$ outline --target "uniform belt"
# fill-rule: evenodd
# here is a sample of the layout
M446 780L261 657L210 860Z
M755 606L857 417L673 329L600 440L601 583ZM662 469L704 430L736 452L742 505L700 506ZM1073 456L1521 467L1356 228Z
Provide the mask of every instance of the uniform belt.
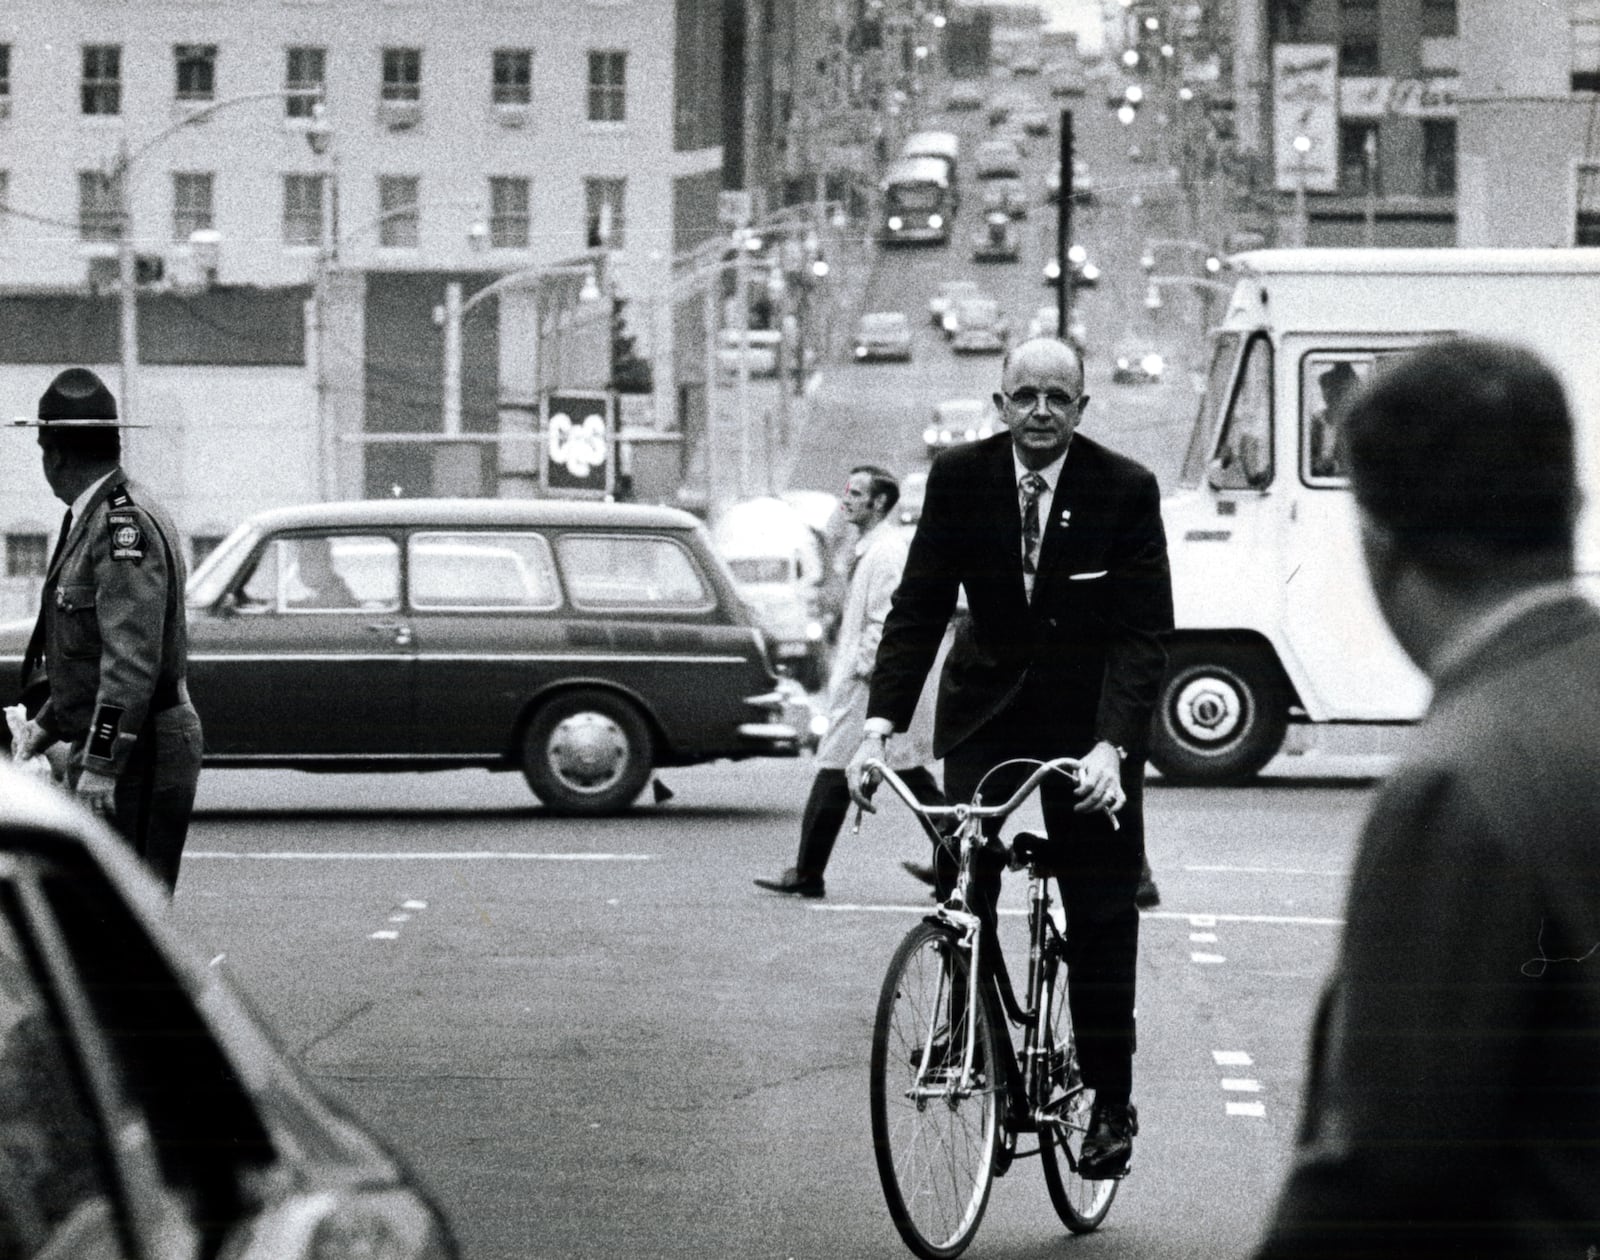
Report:
M185 678L159 681L153 693L149 709L151 715L160 713L190 702Z

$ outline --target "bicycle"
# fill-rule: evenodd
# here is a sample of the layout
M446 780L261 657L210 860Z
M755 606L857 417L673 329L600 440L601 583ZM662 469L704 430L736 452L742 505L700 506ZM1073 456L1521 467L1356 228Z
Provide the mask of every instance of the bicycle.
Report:
M1066 995L1065 938L1052 917L1043 837L1024 832L1005 842L983 836L982 822L1012 814L1049 773L1076 773L1078 761L1062 758L1040 764L1006 803L981 805L981 784L971 804L924 806L886 765L875 759L868 762L916 815L935 844L959 851L958 879L952 896L908 932L892 958L878 1001L871 1050L871 1122L877 1167L892 1220L908 1248L924 1260L950 1260L966 1250L981 1223L993 1181L1018 1158L1039 1154L1052 1205L1072 1233L1090 1233L1102 1223L1117 1192L1117 1179L1088 1181L1078 1174L1078 1159L1090 1120L1092 1097L1079 1072ZM1029 961L1024 1005L1015 995L999 945L985 958L978 916L967 907L974 855L984 847L1007 856L1010 869L1028 869ZM1037 1148L1019 1152L1016 1139L1025 1132L1037 1135ZM1024 1032L1019 1057L1006 1022ZM954 835L941 836L934 823L953 819Z

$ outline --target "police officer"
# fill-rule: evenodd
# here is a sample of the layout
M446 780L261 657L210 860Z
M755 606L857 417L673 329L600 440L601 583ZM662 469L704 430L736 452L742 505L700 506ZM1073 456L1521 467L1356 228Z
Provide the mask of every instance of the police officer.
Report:
M186 688L187 640L183 598L186 573L177 531L167 513L120 467L120 423L115 399L94 371L76 367L60 373L40 399L36 420L16 423L37 428L44 474L55 496L69 505L42 591L41 610L22 666L22 685L31 720L21 740L24 757L64 739L71 745L67 783L82 802L106 817L172 892L175 887L199 775L202 749L201 725Z

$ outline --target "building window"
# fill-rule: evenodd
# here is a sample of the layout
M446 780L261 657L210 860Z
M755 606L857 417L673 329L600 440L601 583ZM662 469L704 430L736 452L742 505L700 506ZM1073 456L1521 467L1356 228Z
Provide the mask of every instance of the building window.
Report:
M1375 76L1381 73L1379 49L1379 0L1340 0L1340 74L1344 76Z
M493 104L498 105L529 105L531 101L531 52L527 50L496 50L493 55Z
M1600 0L1573 0L1571 91L1600 92Z
M217 47L212 45L179 44L174 47L176 74L176 98L180 101L207 102L215 100Z
M12 533L6 535L6 577L42 577L46 575L48 552L47 546L48 536L42 533Z
M213 229L214 225L213 198L213 175L209 173L173 173L173 239L177 242L187 242L196 231Z
M1456 164L1457 126L1455 120L1424 120L1422 125L1423 141L1423 184L1425 193L1440 195L1454 195L1456 191Z
M490 196L491 206L490 231L492 248L500 249L521 249L529 246L529 181L525 178L496 177L490 179Z
M379 241L382 246L393 248L416 248L419 243L419 178L408 176L379 176L379 204L380 214Z
M314 246L322 243L324 218L324 177L320 175L284 175L283 242L291 246Z
M1423 0L1421 17L1423 37L1428 38L1456 37L1458 33L1457 16L1457 0Z
M621 249L624 244L624 214L625 180L621 178L591 178L585 180L586 226L586 246L591 249Z
M321 92L325 90L326 50L319 47L291 47L286 50L285 90L297 92ZM317 98L308 95L285 97L286 115L291 118L312 118Z
M1588 163L1578 165L1576 169L1576 214L1574 244L1578 246L1600 246L1600 164Z
M119 240L122 219L120 181L104 171L79 171L79 225L80 239L85 241L112 242Z
M1269 17L1272 41L1277 42L1295 43L1304 41L1305 0L1270 0Z
M420 76L421 50L414 48L386 48L383 52L383 78L381 88L381 100L388 102L420 102Z
M119 115L121 102L120 45L85 45L82 49L81 111L85 115Z
M625 93L626 53L621 51L591 51L588 56L588 117L590 121L620 122L625 120Z
M1340 123L1340 148L1339 191L1347 195L1360 195L1370 191L1375 194L1381 193L1381 171L1378 124L1371 122L1347 122Z

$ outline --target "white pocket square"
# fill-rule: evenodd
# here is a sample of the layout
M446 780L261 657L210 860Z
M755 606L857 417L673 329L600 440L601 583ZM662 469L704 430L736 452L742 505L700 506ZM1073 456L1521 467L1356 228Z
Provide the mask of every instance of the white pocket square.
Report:
M1078 581L1097 579L1105 577L1109 571L1103 570L1099 571L1069 574L1069 580Z

